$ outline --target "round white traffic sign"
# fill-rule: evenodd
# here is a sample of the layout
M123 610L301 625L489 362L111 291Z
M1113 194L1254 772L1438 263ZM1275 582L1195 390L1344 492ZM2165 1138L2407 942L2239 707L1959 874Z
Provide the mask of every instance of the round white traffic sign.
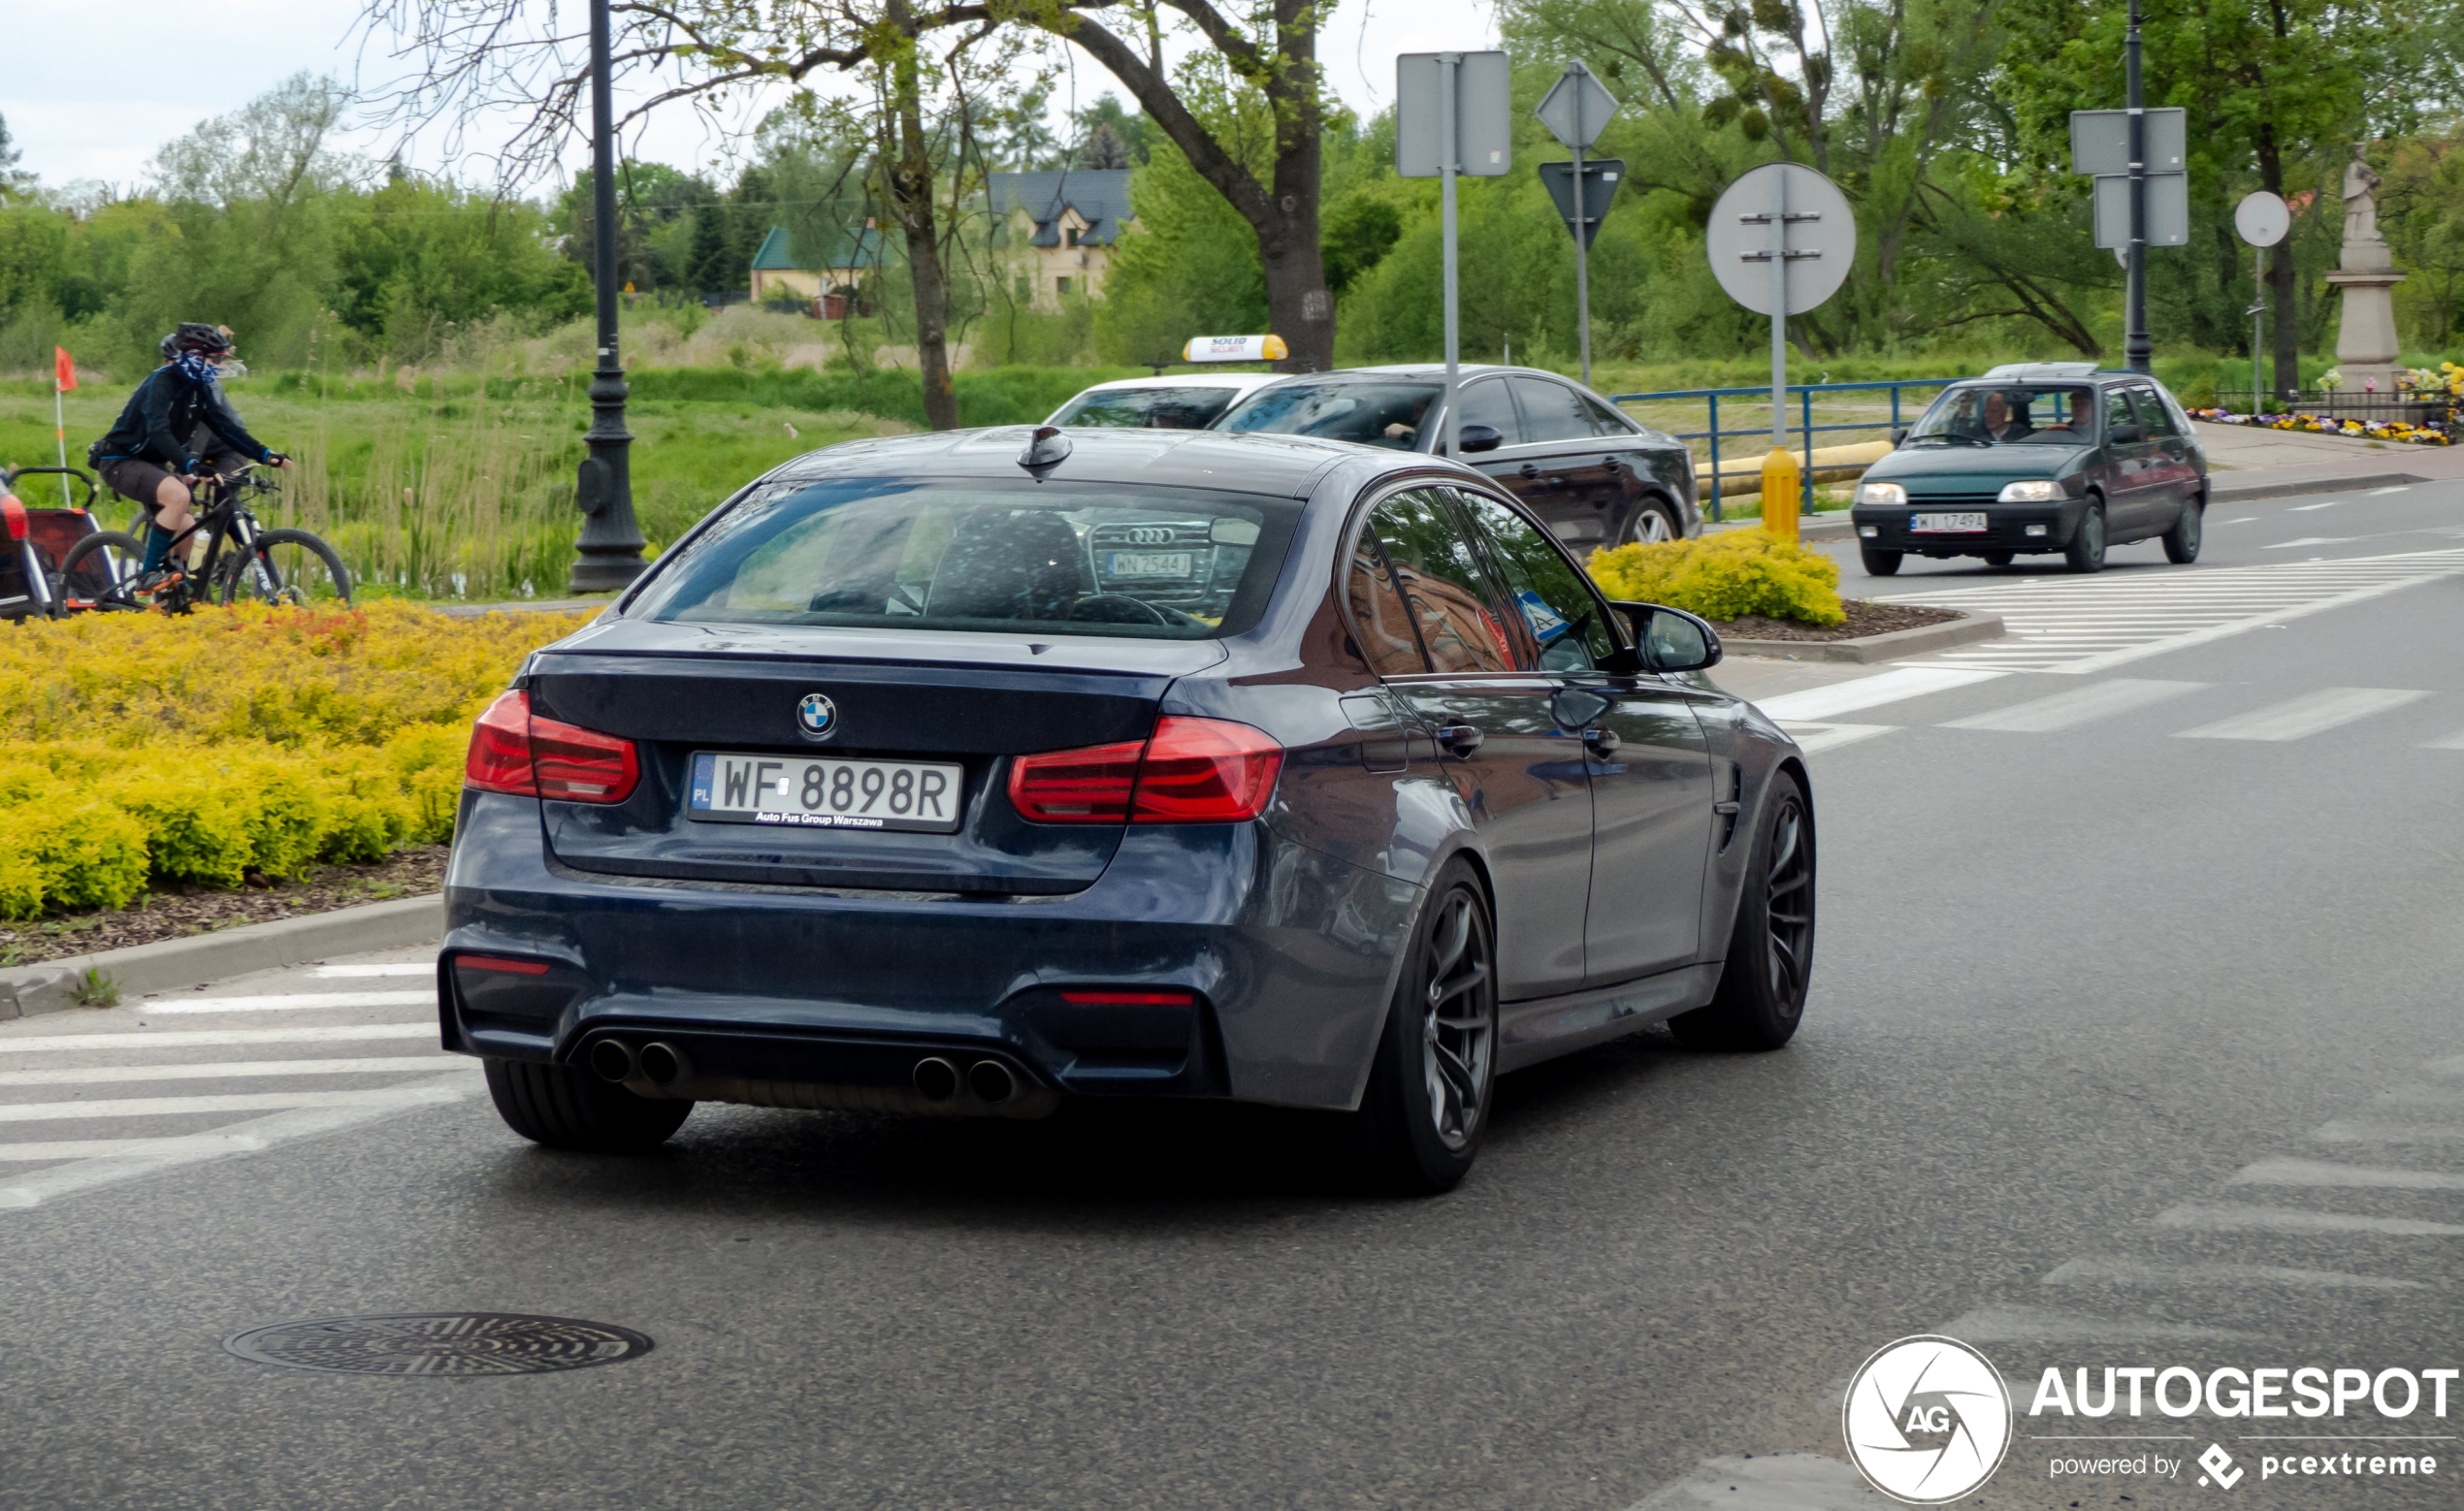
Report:
M1837 291L1851 272L1856 250L1855 215L1839 186L1816 170L1797 163L1771 163L1753 169L1733 182L1715 205L1706 233L1706 249L1716 277L1730 297L1756 313L1771 314L1775 292L1771 267L1775 229L1784 230L1787 313L1796 315L1818 306ZM1784 197L1785 221L1776 229L1771 216Z
M2284 200L2272 192L2261 190L2248 195L2237 204L2234 219L2237 232L2247 243L2256 247L2272 246L2283 240L2289 228L2290 216L2288 208Z

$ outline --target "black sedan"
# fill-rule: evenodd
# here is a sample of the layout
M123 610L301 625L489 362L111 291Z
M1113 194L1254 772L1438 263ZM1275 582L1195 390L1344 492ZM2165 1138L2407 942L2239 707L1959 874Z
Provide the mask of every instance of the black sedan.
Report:
M1699 534L1702 528L1692 460L1682 441L1641 426L1600 396L1558 374L1519 367L1461 367L1459 458L1503 486L1578 553L1637 541L1658 541ZM1362 369L1285 379L1246 396L1213 425L1216 430L1312 435L1425 454L1440 454L1444 422L1443 366L1416 365Z
M1867 572L1891 576L1909 554L1929 558L1979 557L1992 566L2008 565L2018 555L2060 552L2072 571L2100 571L2109 546L2160 536L2168 561L2188 564L2199 555L2207 495L2207 464L2189 423L2168 392L2146 374L2098 370L2084 363L2014 365L1945 389L1894 451L1865 471L1851 513Z
M1068 1097L1222 1098L1345 1112L1356 1153L1396 1184L1430 1191L1459 1180L1482 1141L1495 1075L1667 1019L1688 1041L1765 1049L1788 1041L1802 1010L1813 943L1814 824L1801 755L1760 712L1689 675L1719 659L1708 626L1667 608L1604 602L1562 547L1489 479L1440 460L1295 438L1158 431L1062 432L1048 428L910 436L824 449L777 469L714 511L592 626L535 654L475 727L449 871L439 989L444 1045L482 1057L498 1109L517 1133L560 1147L618 1151L664 1141L699 1101L999 1117L1040 1117Z

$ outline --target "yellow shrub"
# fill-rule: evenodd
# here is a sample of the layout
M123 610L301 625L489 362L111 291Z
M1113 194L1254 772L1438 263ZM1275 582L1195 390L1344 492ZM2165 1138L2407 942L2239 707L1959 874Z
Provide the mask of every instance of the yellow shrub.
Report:
M1839 569L1828 557L1752 528L1654 544L1635 543L1595 552L1587 564L1592 576L1611 598L1668 604L1719 622L1754 614L1822 626L1842 624L1846 616L1836 590Z
M33 622L0 636L0 917L24 918L49 910L121 907L152 881L236 886L247 871L294 877L315 862L373 860L404 845L450 838L470 722L502 688L527 652L578 628L585 615L505 615L457 620L406 603L382 602L356 611L203 610L186 618L87 614L60 623Z

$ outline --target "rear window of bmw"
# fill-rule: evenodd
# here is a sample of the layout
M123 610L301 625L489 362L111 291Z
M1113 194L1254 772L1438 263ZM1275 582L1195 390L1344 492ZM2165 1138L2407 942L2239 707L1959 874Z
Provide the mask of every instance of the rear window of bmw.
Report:
M895 479L846 479L782 488L745 499L695 538L650 587L633 612L655 621L878 627L1199 640L1241 633L1262 614L1299 516L1300 500L1205 490L1128 486L1037 484L1019 482L919 483Z

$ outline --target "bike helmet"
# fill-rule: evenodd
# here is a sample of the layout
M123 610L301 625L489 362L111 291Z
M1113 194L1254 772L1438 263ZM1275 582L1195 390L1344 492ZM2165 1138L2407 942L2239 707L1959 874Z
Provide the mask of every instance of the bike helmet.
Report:
M229 329L206 323L181 322L173 333L165 337L161 345L162 356L167 360L185 354L215 360L229 355L234 348Z

